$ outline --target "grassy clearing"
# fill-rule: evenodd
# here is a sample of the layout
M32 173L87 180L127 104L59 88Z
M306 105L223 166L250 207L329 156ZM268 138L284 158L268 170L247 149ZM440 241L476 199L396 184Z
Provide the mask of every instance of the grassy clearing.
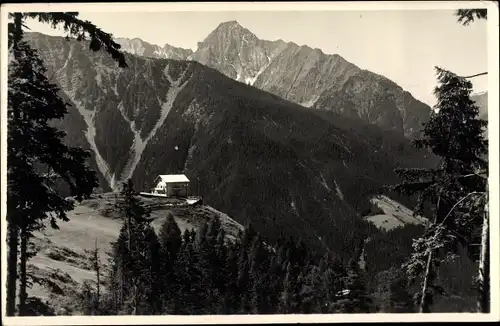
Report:
M50 305L60 310L72 310L71 301L66 298L75 294L76 290L86 281L95 282L96 277L91 267L88 251L94 249L96 239L101 253L101 263L106 267L111 244L118 236L122 221L114 208L114 194L102 194L91 198L80 203L73 210L68 213L69 222L59 222L59 230L48 228L42 232L36 232L34 242L38 252L29 262L29 270L36 276L51 281L51 285L42 286L35 284L29 291L29 296L36 296L45 301L49 301ZM203 222L214 216L219 216L229 238L234 237L242 226L237 223L226 215L210 207L201 205L197 206L182 207L164 206L172 201L172 199L157 198L144 198L143 203L152 208L153 226L157 231L168 214L172 214L182 232L188 229L198 229Z
M419 216L413 216L413 211L400 203L385 196L382 195L371 198L371 202L382 210L385 214L377 214L369 216L365 216L365 219L375 225L380 229L387 231L410 224L417 225L423 225L427 223L427 219Z

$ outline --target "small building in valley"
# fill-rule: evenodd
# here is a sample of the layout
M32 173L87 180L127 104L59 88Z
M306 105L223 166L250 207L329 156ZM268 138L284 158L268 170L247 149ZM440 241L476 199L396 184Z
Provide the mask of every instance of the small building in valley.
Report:
M154 184L154 188L151 189L151 193L165 195L169 197L188 197L190 180L183 174L176 174L172 175L160 175L155 179Z

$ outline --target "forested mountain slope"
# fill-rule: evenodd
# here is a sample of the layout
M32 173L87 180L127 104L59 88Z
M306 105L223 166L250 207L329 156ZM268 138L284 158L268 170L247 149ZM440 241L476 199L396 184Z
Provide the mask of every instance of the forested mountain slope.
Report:
M370 206L369 199L385 184L398 181L392 169L398 166L421 166L433 163L417 152L399 132L382 131L376 126L325 110L311 110L230 78L197 62L147 58L127 55L128 68L121 69L106 55L88 51L86 45L72 40L33 33L27 36L43 56L50 77L60 85L63 95L73 106L60 127L67 131L67 142L89 149L92 153L92 165L99 172L101 187L106 191L117 188L120 182L131 177L138 190L147 189L158 174L185 173L192 182L192 186L204 199L204 203L226 213L242 224L251 221L260 232L273 239L281 233L302 236L312 241L345 253L360 239L367 228L359 213Z

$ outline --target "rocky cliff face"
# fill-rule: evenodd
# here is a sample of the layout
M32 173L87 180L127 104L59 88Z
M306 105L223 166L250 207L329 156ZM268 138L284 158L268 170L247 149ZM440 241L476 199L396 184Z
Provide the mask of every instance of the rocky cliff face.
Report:
M282 233L302 236L328 246L351 246L365 223L357 214L370 205L369 198L384 184L397 181L393 169L397 166L418 166L427 160L415 151L400 133L384 131L370 124L325 110L305 108L269 93L233 80L215 70L194 62L147 58L126 54L128 68L119 68L113 60L101 52L90 52L86 43L33 33L26 36L40 52L48 69L47 75L61 87L61 94L73 105L64 121L57 124L67 132L67 142L91 150L92 165L99 175L103 190L116 189L121 182L131 177L138 190L148 189L158 174L185 173L204 199L204 203L226 213L242 224L251 221L260 232L272 239ZM355 84L348 89L358 89Z
M236 80L270 92L290 101L307 107L330 110L374 124L386 130L392 130L411 138L417 135L423 122L429 117L430 107L414 98L395 83L384 77L362 69L347 61L337 54L330 55L324 53L319 49L313 49L305 45L300 46L292 42L287 43L281 40L273 41L261 40L250 31L234 21L223 22L200 43L196 52L186 58L211 67ZM141 51L132 50L131 52L140 55ZM168 58L164 55L159 54L154 57Z
M220 24L218 28L211 32L206 39L198 43L198 50L189 58L216 69L228 76L238 81L253 85L258 76L265 70L276 56L286 48L287 44L282 41L277 41L273 42L260 40L248 30L239 25L236 21L231 21Z
M189 56L193 54L193 51L189 49L184 49L176 47L166 44L163 47L146 42L138 38L129 39L127 38L118 38L114 40L121 45L122 49L127 52L135 54L140 56L158 58L164 58L178 60L186 60Z

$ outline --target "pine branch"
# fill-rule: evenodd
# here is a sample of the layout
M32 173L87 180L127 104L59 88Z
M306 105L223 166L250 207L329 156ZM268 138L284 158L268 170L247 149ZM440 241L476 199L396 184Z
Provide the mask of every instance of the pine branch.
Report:
M456 203L453 206L447 214L443 220L440 224L440 226L444 225L444 223L446 220L451 214L457 206L471 196L476 195L482 195L486 193L484 192L471 192L465 196Z
M461 78L472 78L484 75L486 75L489 73L487 72L484 72L480 73L468 76L464 76Z
M473 22L477 19L487 19L487 9L483 8L479 9L460 9L455 12L455 16L457 16L457 21L463 25L463 26L467 26Z
M9 23L9 49L13 44L15 49L17 42L21 41L23 35L22 30L16 32L16 27L21 28L24 19L29 18L37 20L41 23L45 23L50 25L54 28L59 26L70 35L75 37L78 42L88 38L90 41L89 45L90 49L95 52L103 48L122 68L129 67L126 63L125 57L122 51L120 51L121 46L113 40L112 35L103 31L89 21L79 19L77 12L29 12L27 13L15 13L18 20L16 24Z

